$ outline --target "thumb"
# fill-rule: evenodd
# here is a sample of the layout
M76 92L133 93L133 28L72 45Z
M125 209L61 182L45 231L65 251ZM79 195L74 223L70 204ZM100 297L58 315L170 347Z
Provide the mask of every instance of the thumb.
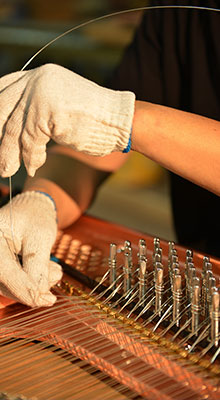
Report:
M31 277L29 277L15 258L14 254L10 250L7 243L3 237L0 237L1 261L0 274L1 290L2 294L17 300L23 303L32 307L39 306L50 306L55 302L56 298L48 290L45 294L40 293L37 286Z
M49 262L49 286L50 288L56 285L61 279L63 274L61 266L55 262L51 260Z
M38 288L39 292L44 293L48 292L50 288L49 279L49 271L50 251L51 249L47 242L47 241L42 242L42 240L38 237L33 237L30 234L23 243L22 254L22 262L24 271L26 272L29 278L31 278Z

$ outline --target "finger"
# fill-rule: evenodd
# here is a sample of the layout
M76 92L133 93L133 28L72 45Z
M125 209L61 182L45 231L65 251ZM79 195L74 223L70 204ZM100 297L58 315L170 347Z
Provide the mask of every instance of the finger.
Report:
M43 126L46 122L48 118L44 119L41 125L40 121L36 121L36 116L33 116L33 110L31 109L29 113L26 121L24 130L22 134L22 155L27 172L29 176L34 176L37 169L41 167L45 163L46 159L46 146L50 139L49 133L47 128ZM43 119L43 116L41 115L38 120Z
M5 76L0 79L0 108L1 112L0 119L0 140L4 133L6 124L13 113L17 107L21 98L23 94L27 79L24 72L20 72L11 74ZM16 120L15 122L15 128L17 125Z
M20 264L14 259L8 246L4 238L0 236L1 261L0 276L1 288L3 288L3 293L12 298L16 299L21 302L32 307L39 306L48 306L52 305L56 301L56 297L49 292L43 294L39 292L37 286L29 276L25 272L22 268Z
M20 137L22 130L22 118L19 105L13 113L6 124L4 129L4 133L0 147L0 175L3 177L8 177L14 175L20 167L21 160Z
M0 146L0 175L4 178L10 177L16 173L20 167L21 161L21 154L18 136L19 136L19 133L14 130L14 132L10 131L5 132L2 142Z
M62 267L54 261L50 260L49 263L49 286L50 288L56 285L62 278L63 273L62 271Z

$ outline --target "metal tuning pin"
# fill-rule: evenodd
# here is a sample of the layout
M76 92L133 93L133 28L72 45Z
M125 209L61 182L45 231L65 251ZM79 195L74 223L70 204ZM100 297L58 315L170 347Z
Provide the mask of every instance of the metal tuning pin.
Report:
M202 305L203 311L202 315L207 317L209 314L209 304L211 303L208 303L209 297L209 289L210 285L209 281L213 276L213 274L211 269L207 269L206 272L203 284L203 289L202 296L203 294L202 301ZM209 264L211 263L207 263L207 268L209 268Z
M126 252L128 248L131 249L131 242L129 240L125 240L124 243L124 252Z
M155 313L157 313L160 318L162 311L162 306L164 287L164 274L163 267L161 262L156 262L155 265Z
M174 249L172 255L171 253L170 263L169 272L170 286L172 290L173 284L173 269L177 267L178 269L178 257L176 249Z
M216 280L214 276L210 276L208 280L207 287L208 285L207 298L207 306L208 314L210 314L210 313L212 302L213 287L214 289L216 286Z
M172 253L172 251L173 251L175 247L175 243L173 241L169 241L168 244L168 259Z
M174 277L175 275L179 275L180 273L179 264L178 260L176 263L175 261L172 265L171 274L171 279L170 281L171 285L171 289L173 289L173 285Z
M157 254L158 250L159 247L160 249L160 239L158 238L154 238L153 242L154 246L154 248L152 258L152 263L154 269L155 267L155 255Z
M139 303L140 301L143 308L145 303L144 301L148 287L148 276L147 265L146 260L142 260L140 261L139 276Z
M191 317L192 315L191 324L191 329L192 333L196 336L198 336L198 330L200 318L200 291L201 293L200 284L200 279L197 277L196 276L193 280L192 296L191 307Z
M177 321L175 323L178 328L180 324L180 322L178 318L180 315L181 308L182 292L182 278L180 274L178 273L176 274L174 274L173 281L173 292L172 290L173 296L173 321Z
M123 270L124 274L123 283L123 288L124 294L128 294L131 289L132 268L132 262L130 248L126 249L129 250L124 253L124 265Z
M186 288L187 292L187 300L190 304L192 300L193 286L193 281L196 276L196 268L194 267L194 263L188 263L188 283Z
M156 282L156 266L158 263L162 263L162 250L161 248L157 248L156 252L154 256L154 266L153 264L154 269L153 274L154 272L154 282Z
M146 243L144 239L140 239L138 245L138 259L139 267L142 260L146 260L147 256L147 248Z
M193 251L191 249L187 249L186 252L186 260L189 258L193 260Z
M214 343L215 346L218 347L219 341L219 337L220 333L219 331L220 311L220 296L218 291L216 287L216 290L213 290L212 297L212 302L210 315L211 321L211 339Z
M117 273L116 268L117 270L117 248L116 244L112 243L110 245L109 268L110 272L110 285L113 291L116 287Z
M176 253L175 244L175 243L170 241L169 243L168 241L168 262L167 267L168 265L168 272L170 269L171 265L172 255Z
M209 257L204 256L203 259L203 264L201 276L202 276L202 308L201 313L204 317L205 316L206 302L206 280L207 264L210 262Z
M158 238L154 238L153 242L154 244L154 253L155 253L157 248L160 247L160 239Z
M193 251L188 249L189 250L186 250L185 268L185 275L186 287L188 287L188 272L189 264L193 264Z

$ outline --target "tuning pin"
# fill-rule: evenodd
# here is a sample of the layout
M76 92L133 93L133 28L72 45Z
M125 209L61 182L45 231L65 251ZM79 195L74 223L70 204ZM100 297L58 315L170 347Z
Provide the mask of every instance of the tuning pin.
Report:
M124 290L124 294L128 293L130 291L131 287L132 269L132 265L130 252L125 252L124 255L124 265L123 269L124 275L124 284L123 286Z
M155 267L155 311L160 317L161 315L162 309L162 300L164 289L164 273L162 264L160 262L156 262Z
M172 290L173 298L173 321L176 320L176 326L180 327L179 326L179 324L180 322L178 318L180 315L181 308L182 292L182 279L180 274L176 274L173 278L173 292Z
M139 300L142 304L143 307L144 305L144 300L148 286L148 276L147 265L146 260L142 260L140 261L139 276Z
M146 243L144 239L140 239L138 245L138 257L139 265L142 260L146 260L147 256L147 248Z
M197 336L198 335L198 331L200 314L200 279L197 277L196 276L193 280L192 296L191 307L191 317L192 315L191 323L191 329L193 334Z
M215 346L218 347L219 341L220 332L219 328L220 314L220 296L218 291L216 288L216 291L213 291L212 298L212 302L210 315L211 321L211 339L214 343Z
M117 248L116 244L112 243L110 245L109 265L110 273L110 284L112 289L114 290L116 288L117 272L116 274L117 262L117 258L116 260L117 252Z

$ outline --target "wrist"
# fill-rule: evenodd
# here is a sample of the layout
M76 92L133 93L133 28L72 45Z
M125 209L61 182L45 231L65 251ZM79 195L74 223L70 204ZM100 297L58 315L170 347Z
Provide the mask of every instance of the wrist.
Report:
M145 121L146 115L146 109L145 111L146 105L147 104L141 101L136 101L135 104L135 109L133 122L132 131L132 135L131 142L132 150L142 153L143 141L143 137L144 133L146 130L146 125L147 121Z

